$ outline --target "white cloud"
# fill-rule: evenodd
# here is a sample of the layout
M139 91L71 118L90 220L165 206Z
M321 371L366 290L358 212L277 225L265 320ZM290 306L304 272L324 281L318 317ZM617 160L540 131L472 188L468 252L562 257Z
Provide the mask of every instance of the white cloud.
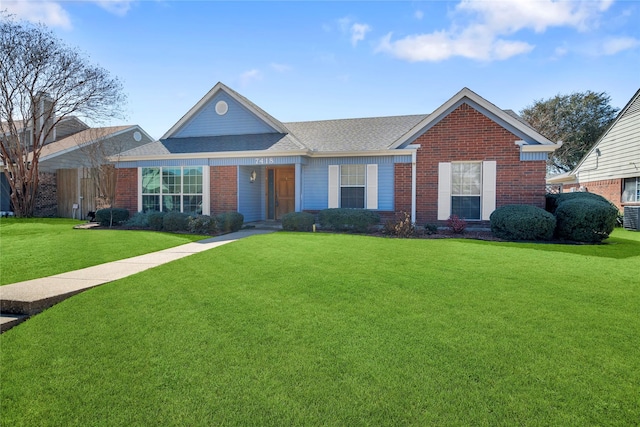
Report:
M338 25L340 29L343 34L349 35L351 44L355 47L359 42L365 40L366 34L372 30L371 26L367 24L360 23L354 22L352 18L348 17L344 17L337 20Z
M414 14L414 17L418 20L422 20L424 16L424 12L420 10L416 10Z
M283 73L291 70L291 66L287 65L288 64L271 63L270 65L272 69L278 72Z
M522 40L509 40L509 37L522 30L532 30L540 34L551 27L569 27L584 31L597 27L599 15L610 7L614 0L586 0L568 1L546 0L529 1L515 0L487 1L479 0L462 0L456 7L453 15L454 21L449 28L426 34L411 35L394 41L391 33L382 39L378 45L377 50L410 62L423 61L441 61L454 57L461 57L482 61L504 60L514 56L530 52L535 46Z
M529 1L515 0L492 1L462 0L456 7L456 11L472 13L478 15L479 20L498 32L510 34L525 28L532 29L538 33L543 32L550 27L568 26L584 31L597 26L597 17L611 6L613 0L586 0L568 1L546 0Z
M350 32L351 30L351 44L355 47L357 43L364 40L367 32L371 31L371 27L366 24L354 23L351 27Z
M486 35L478 28L473 28L458 35L445 31L441 31L423 35L411 36L395 41L391 41L392 34L388 34L378 45L377 51L386 52L398 58L412 62L428 61L433 62L442 61L457 56L463 57L480 61L497 60L503 60L516 55L530 52L535 47L525 42L496 39Z
M602 53L605 55L613 55L625 50L635 49L640 46L640 40L630 37L621 37L617 38L612 38L604 41L602 47Z
M42 23L50 27L59 27L65 29L72 29L72 24L69 15L62 7L59 3L48 1L39 2L21 1L8 1L6 0L2 2L2 8L7 10L11 14L16 15L17 18L27 20L36 23Z
M5 9L11 14L15 14L17 18L27 20L36 23L42 23L50 27L57 27L69 30L73 27L69 14L63 7L64 2L60 1L53 1L45 0L41 1L23 0L3 0L0 6L0 10ZM133 0L90 0L90 2L96 4L109 12L123 17L130 10Z
M101 7L109 12L119 16L123 16L127 14L131 7L132 0L95 0L95 3Z
M239 77L239 81L241 86L245 87L252 83L252 82L262 80L263 76L261 72L257 69L253 69L242 73Z

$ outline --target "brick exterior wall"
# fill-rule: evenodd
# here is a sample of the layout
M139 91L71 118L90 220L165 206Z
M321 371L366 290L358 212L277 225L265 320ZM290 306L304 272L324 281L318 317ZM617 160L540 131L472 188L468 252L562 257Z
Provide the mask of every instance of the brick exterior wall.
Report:
M412 163L398 163L394 165L394 181L395 185L394 194L394 205L397 212L407 212L411 213L412 199L411 187L412 171Z
M131 216L138 212L138 172L137 168L123 168L119 169L116 169L116 190L114 207L119 208L128 209Z
M437 223L438 179L438 163L457 161L491 161L497 161L496 208L508 204L528 204L544 208L545 204L545 183L546 161L520 161L519 147L515 143L519 138L467 104L462 104L413 142L422 146L417 152L417 185L416 220L418 224ZM395 166L395 196L396 210L411 212L411 164L404 164Z
M210 169L210 192L211 214L216 214L228 211L237 211L238 189L237 166L212 166Z
M49 173L39 172L39 181L34 208L34 216L39 217L55 217L57 214L57 194L56 173Z
M607 199L617 206L620 211L623 211L623 207L621 202L622 190L622 179L613 179L609 180L592 181L576 184L563 185L562 192L565 193L571 192L574 187L576 192L580 187L584 187L585 191L586 191L600 195Z

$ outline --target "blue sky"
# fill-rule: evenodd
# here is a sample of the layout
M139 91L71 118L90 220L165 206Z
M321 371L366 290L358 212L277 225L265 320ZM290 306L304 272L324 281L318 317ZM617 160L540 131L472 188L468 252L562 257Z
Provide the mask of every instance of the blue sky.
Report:
M538 99L585 90L609 93L614 107L622 108L640 86L640 1L608 0L568 1L543 0L431 1L274 2L164 1L3 1L1 7L23 19L45 22L61 39L122 80L128 98L125 123L140 124L153 138L159 138L219 81L235 89L282 122L429 113L466 86L501 108L519 111Z

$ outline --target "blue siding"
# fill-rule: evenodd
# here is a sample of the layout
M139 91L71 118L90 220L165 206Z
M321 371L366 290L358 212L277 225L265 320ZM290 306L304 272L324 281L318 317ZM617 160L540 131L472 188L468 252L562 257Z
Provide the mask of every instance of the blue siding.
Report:
M303 159L302 156L294 156L274 157L266 155L265 156L228 158L216 159L218 158L209 159L208 164L211 166L221 166L244 165L256 167L268 166L289 165L299 163L305 164L307 159Z
M378 210L389 211L394 210L394 168L393 164L378 165Z
M261 133L271 133L276 131L227 94L221 91L212 99L183 126L173 137L215 136L226 135L256 134ZM228 105L228 109L227 113L221 116L216 113L215 106L218 101L225 101Z
M245 222L256 221L265 219L264 209L265 201L265 181L264 177L265 172L265 168L255 168L247 166L241 166L239 169L239 201L238 208L239 212L243 214ZM250 175L253 170L258 174L255 183L250 183Z
M548 153L544 152L520 152L520 161L546 161L548 158Z
M302 167L302 172L303 176L302 183L302 195L303 199L302 210L319 210L327 208L328 204L328 165L321 161L317 161L322 159L312 159L308 164Z
M378 210L394 210L394 159L391 157L350 157L348 158L331 158L311 159L307 165L302 166L303 178L302 182L303 202L303 210L317 210L326 209L328 205L328 165L353 164L378 164Z

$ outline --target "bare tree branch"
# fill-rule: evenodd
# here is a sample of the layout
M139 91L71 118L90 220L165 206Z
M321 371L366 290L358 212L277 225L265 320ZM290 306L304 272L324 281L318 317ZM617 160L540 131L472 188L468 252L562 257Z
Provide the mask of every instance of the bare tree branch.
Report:
M66 45L44 26L15 21L12 16L0 13L0 160L11 189L11 199L16 216L33 216L35 197L37 192L39 160L42 148L53 139L55 126L70 115L96 122L121 117L121 107L126 100L120 80L111 77L105 69L91 64L77 50Z

